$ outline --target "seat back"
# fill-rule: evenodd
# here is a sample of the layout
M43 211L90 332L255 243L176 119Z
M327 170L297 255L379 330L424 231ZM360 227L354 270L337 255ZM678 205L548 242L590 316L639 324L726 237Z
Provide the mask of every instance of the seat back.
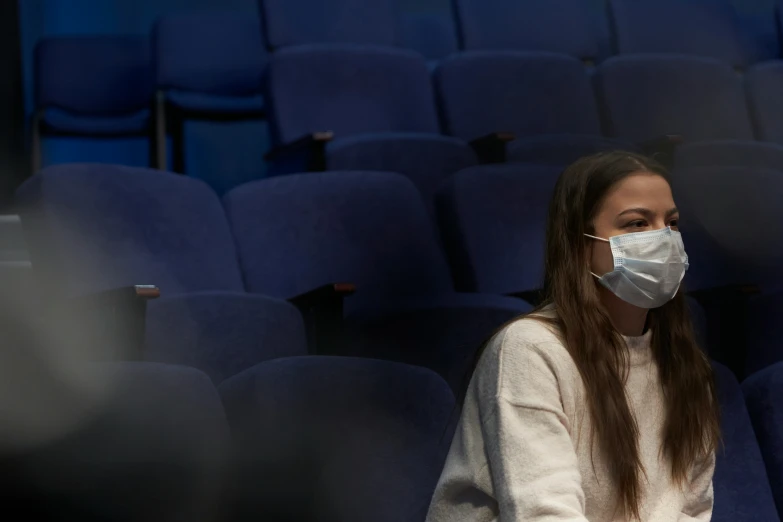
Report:
M783 196L783 174L775 170L740 167L695 167L676 170L672 176L674 197L682 216L681 229L690 264L686 280L689 289L697 289L732 285L760 285L765 290L775 290L781 287L779 267L783 257L783 218L779 202ZM748 232L752 230L764 230L763 235Z
M261 28L258 19L245 13L221 10L206 10L166 15L159 19L153 29L153 47L158 87L225 96L250 96L260 94L262 87L262 79L267 58L261 35Z
M474 139L495 132L514 132L517 138L543 134L573 133L601 135L599 114L590 81L583 65L577 59L551 53L506 52L470 52L454 56L440 65L436 71L435 79L444 126L447 133L466 140Z
M284 176L246 184L225 195L224 203L236 240L247 290L283 298L290 298L326 284L348 282L357 285L357 293L346 301L353 308L371 303L378 304L391 297L417 296L446 292L452 289L446 261L439 247L436 233L417 190L409 180L398 174L375 172L328 172Z
M204 182L177 175L148 169L96 164L70 164L50 167L28 180L17 192L16 197L35 269L46 285L67 295L80 295L137 284L155 284L166 295L207 290L242 291L243 285L232 237L219 199Z
M716 59L735 67L744 67L752 60L754 52L751 42L746 39L735 11L729 2L704 0L611 0L609 4L618 54L661 53L677 53Z
M423 520L441 471L450 440L450 419L455 407L453 396L447 384L436 374L426 369L385 361L336 357L302 357L272 361L258 366L223 383L220 387L230 425L239 449L240 483L246 485L239 505L243 515L262 520L340 520L345 522Z
M594 17L587 2L579 0L453 0L462 50L499 50L544 51L566 54L580 59L593 60L599 55L598 32L592 21Z
M429 60L439 60L457 52L459 48L455 23L451 12L432 12L399 13L397 21L398 25L398 40L401 46L418 52Z
M745 84L748 95L749 104L755 127L756 135L759 140L773 142L783 145L783 104L780 100L780 94L783 90L783 63L775 61L759 65L749 70L745 77Z
M211 519L224 511L230 469L228 456L229 432L219 395L207 376L193 369L148 363L119 363L60 368L54 373L24 373L26 380L3 378L4 386L11 388L24 382L30 389L5 389L3 413L3 476L8 479L9 499L23 499L25 510L38 520L108 520L129 521L144 519L165 520L179 519L198 520ZM21 435L25 441L10 452L6 442ZM21 407L27 409L19 419L13 419L14 410ZM48 419L45 425L30 421L32 417ZM11 369L20 372L30 369L18 366ZM64 363L61 353L56 364Z
M721 428L723 447L717 451L715 472L713 480L715 502L712 520L717 522L765 520L775 521L779 520L775 507L765 466L751 419L743 395L743 390L732 373L729 369L713 361L712 365L715 376L722 417Z
M604 108L607 129L610 134L641 142L665 134L679 134L689 141L728 139L753 140L753 132L746 106L742 80L728 65L711 59L686 56L662 55L616 56L603 63L598 69L597 84Z
M374 0L370 2L363 0L259 0L259 6L263 21L268 45L271 49L306 44L337 43L346 43L380 45L395 45L396 34L395 27L395 3L391 0Z
M438 196L437 205L440 224L458 290L473 292L508 294L541 289L543 285L546 220L552 192L561 170L557 167L511 164L499 166L482 166L466 169L456 174L450 183Z
M131 36L70 36L46 38L38 42L34 55L35 97L37 108L53 108L88 116L123 116L147 109L150 103L154 82L148 44L146 38Z
M267 99L270 105L269 115L272 138L277 143L287 143L314 132L332 131L339 137L372 132L412 132L439 133L439 127L427 62L414 51L360 46L303 46L284 50L272 55L267 74Z
M783 390L783 363L779 362L756 373L747 378L742 384L742 388L761 452L763 456L773 495L779 512L783 509L783 454L780 449L783 438L783 411L780 404L780 397Z

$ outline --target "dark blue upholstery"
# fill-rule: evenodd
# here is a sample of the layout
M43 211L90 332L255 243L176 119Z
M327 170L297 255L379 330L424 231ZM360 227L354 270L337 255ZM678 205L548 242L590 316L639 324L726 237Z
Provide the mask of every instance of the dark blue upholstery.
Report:
M260 362L281 357L304 355L308 352L302 317L298 309L286 302L262 296L241 293L206 292L156 300L148 304L146 331L145 360L182 364L200 369L207 373L216 384Z
M582 59L595 59L599 52L598 33L592 22L593 16L587 2L580 0L453 0L457 18L462 50L502 50L547 51L565 54Z
M783 440L783 412L781 408L780 398L783 391L783 364L778 363L752 375L742 383L742 388L761 452L763 456L773 495L779 511L783 508L783 462L780 447Z
M328 145L328 169L333 170L370 170L381 171L393 168L394 172L405 175L416 185L429 211L434 215L433 204L435 194L445 180L458 171L477 164L476 154L471 147L459 139L432 134L406 133L384 133L352 136L336 141Z
M346 522L420 521L424 519L450 443L455 407L453 395L444 381L428 370L390 362L334 357L303 357L277 360L259 365L225 382L219 387L237 447L242 498L236 507L249 520L341 521Z
M38 520L130 521L141 520L201 520L205 513L221 512L229 476L229 431L220 397L207 376L193 369L147 363L120 363L74 367L67 380L59 375L41 383L36 393L46 394L48 410L42 411L56 437L12 456L4 451L3 476L11 488L9 499L24 501L27 514Z
M201 181L153 170L103 165L66 165L47 168L19 189L17 199L27 235L34 267L47 284L70 295L85 294L137 284L156 284L161 290L162 298L149 303L144 358L155 361L192 365L208 373L216 382L268 358L303 354L305 349L302 321L297 310L286 303L263 297L246 295L232 235L220 199Z
M453 375L464 373L465 361L471 357L484 339L506 321L530 309L529 305L521 300L492 296L455 294L444 254L440 251L438 237L419 194L411 182L401 175L379 172L328 172L293 175L256 182L235 189L223 198L234 233L248 290L284 298L293 297L325 284L345 282L355 283L358 292L346 300L347 340L338 348L339 353L388 359L426 366L437 371L454 384Z
M405 12L398 15L398 40L401 46L418 52L430 61L440 60L458 51L456 25L451 13L441 12L423 12L409 13Z
M29 244L33 263L49 284L57 284L67 294L89 293L136 284L156 284L166 296L181 293L213 290L226 291L243 291L243 285L232 237L219 199L204 182L172 174L148 169L96 164L72 164L50 167L28 180L17 192L16 196Z
M288 143L314 132L333 131L338 138L364 133L403 132L440 133L427 64L423 57L412 51L387 48L343 45L335 46L304 46L282 50L272 56L268 66L267 87L271 133L275 143Z
M610 135L638 141L646 140L664 134L682 134L688 142L726 139L753 140L753 131L746 108L742 80L728 65L711 59L685 56L665 55L638 55L613 57L600 66L597 73L597 83L601 94Z
M507 146L507 161L550 164L565 166L585 155L603 150L634 149L629 143L603 137L598 108L589 77L582 63L574 58L553 53L502 51L475 51L456 55L444 61L436 70L435 77L444 129L448 133L466 140L470 140L495 132L513 132L517 138Z
M775 61L757 65L749 70L745 77L745 81L751 113L755 125L756 135L758 139L783 145L783 104L780 99L783 88L783 62Z
M745 370L748 375L764 369L772 365L783 361L783 348L780 341L781 337L781 328L783 316L783 292L776 291L752 297L748 302L747 321L747 348L745 356Z
M35 52L34 64L36 105L39 109L55 111L51 116L44 111L43 120L51 130L65 133L82 134L121 134L142 132L147 124L154 81L147 42L144 38L129 36L74 36L45 38L38 43Z
M763 459L751 420L754 415L751 402L746 408L743 392L731 370L713 361L713 365L722 417L721 422L723 446L717 453L715 474L713 480L715 501L712 520L716 522L749 522L762 520L773 522L779 520ZM750 418L748 412L749 408L751 412Z
M601 135L599 115L590 82L583 65L576 59L552 53L501 52L468 52L448 58L437 70L435 77L446 133L468 140L499 131L514 132L518 139L533 135L565 133Z
M263 20L268 46L273 49L286 46L326 43L347 43L381 45L394 45L396 41L396 25L395 3L391 0L374 0L370 2L362 0L259 0L259 5Z
M402 175L377 172L328 172L285 176L249 183L232 190L223 198L226 210L235 238L247 290L287 299L325 284L347 282L357 284L357 293L346 301L350 309L382 302L390 297L430 295L452 291L448 266L438 246L437 236L414 185Z
M186 109L213 112L233 112L263 109L262 79L267 60L258 19L245 13L219 10L170 14L159 19L153 30L154 53L158 87L170 92L169 102Z
M735 12L729 2L705 0L610 0L610 14L613 22L617 52L621 54L660 53L678 53L717 59L736 67L745 67L754 55L751 42L746 40Z
M687 277L689 289L715 287L730 284L759 284L766 291L780 290L781 282L779 267L783 259L783 241L778 240L783 234L783 219L780 202L783 197L783 176L776 170L739 167L699 167L676 170L672 178L674 196L683 216L681 228L691 264ZM763 235L747 232L751 230L764 230Z
M687 143L678 147L675 156L675 164L680 168L686 168L704 166L740 166L748 168L768 168L778 170L783 170L783 145L773 143L737 140L716 140L704 142Z
M507 294L540 289L543 285L544 242L549 201L561 169L553 166L533 166L521 164L475 167L458 172L438 196L437 205L440 223L457 287L461 291Z

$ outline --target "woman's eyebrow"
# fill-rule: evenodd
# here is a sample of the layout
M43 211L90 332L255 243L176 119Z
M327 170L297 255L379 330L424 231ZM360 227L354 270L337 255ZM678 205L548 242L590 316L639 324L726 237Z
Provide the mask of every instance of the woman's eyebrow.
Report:
M623 211L618 214L618 217L620 217L627 214L636 213L641 214L645 216L650 216L652 213L649 209L637 207L638 208L630 208Z

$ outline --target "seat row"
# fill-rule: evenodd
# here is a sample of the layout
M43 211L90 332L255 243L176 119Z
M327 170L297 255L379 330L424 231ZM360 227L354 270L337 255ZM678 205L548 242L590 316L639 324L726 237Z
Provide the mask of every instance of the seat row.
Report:
M52 366L27 380L17 378L20 370L31 370L18 359L8 360L3 349L6 394L2 395L4 434L0 467L6 480L7 509L18 507L47 520L134 520L138 519L249 520L423 521L449 445L459 410L449 386L432 371L392 362L340 357L289 357L261 363L215 386L208 376L193 368L145 362L69 364L64 371L65 357L60 353L55 377ZM783 392L783 362L752 376L740 386L729 370L713 362L722 416L722 443L716 455L714 521L723 522L777 521L783 495L780 455L783 413L778 396ZM39 355L33 344L20 351L31 359ZM46 415L45 426L30 421Z
M418 192L413 183L400 174L356 171L295 174L254 182L235 188L221 199L200 181L157 171L105 165L68 165L51 167L27 181L18 191L17 202L36 275L47 292L67 299L142 284L157 284L163 297L147 303L144 359L188 364L206 371L217 383L254 364L273 357L310 353L370 356L426 366L443 375L455 389L462 385L475 348L498 326L536 304L542 281L547 204L560 170L554 167L511 164L476 166L454 174L436 194ZM684 218L681 229L692 261L685 285L704 310L703 335L712 355L742 377L783 358L775 339L777 321L770 320L783 304L778 266L783 259L780 206L783 178L780 171L742 167L675 169L673 191ZM269 351L280 330L299 330L304 323L307 333L284 354ZM758 237L747 230L766 230L768 235ZM226 338L233 355L225 358Z

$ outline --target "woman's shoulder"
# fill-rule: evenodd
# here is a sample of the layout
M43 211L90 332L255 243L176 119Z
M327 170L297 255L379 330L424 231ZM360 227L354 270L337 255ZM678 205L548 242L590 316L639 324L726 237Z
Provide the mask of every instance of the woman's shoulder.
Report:
M483 390L498 395L515 395L530 389L536 382L547 381L554 383L568 381L578 377L578 372L570 355L559 337L556 324L551 314L534 314L509 323L492 338L487 346L477 369Z

